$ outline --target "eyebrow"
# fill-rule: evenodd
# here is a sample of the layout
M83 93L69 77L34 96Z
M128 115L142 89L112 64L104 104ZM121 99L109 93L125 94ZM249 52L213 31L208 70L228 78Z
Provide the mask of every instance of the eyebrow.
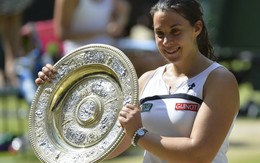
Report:
M177 26L183 26L181 24L177 23L178 24L174 24L170 27L173 28Z
M177 26L183 26L181 24L178 23L177 24L174 24L170 26L171 29L177 27ZM154 27L154 25L152 26L154 29L159 29ZM160 28L159 28L160 29Z

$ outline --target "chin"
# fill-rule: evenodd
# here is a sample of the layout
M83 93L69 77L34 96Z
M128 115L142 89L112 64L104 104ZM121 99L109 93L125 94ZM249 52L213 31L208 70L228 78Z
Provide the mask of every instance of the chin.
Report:
M167 54L169 55L165 55L165 59L166 58L168 62L173 63L178 63L181 59L181 55L171 55Z

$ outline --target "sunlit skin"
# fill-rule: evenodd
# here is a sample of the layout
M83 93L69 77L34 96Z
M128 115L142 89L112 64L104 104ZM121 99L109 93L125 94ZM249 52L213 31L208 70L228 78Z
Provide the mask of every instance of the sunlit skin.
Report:
M182 57L186 57L188 55L193 55L190 53L198 53L198 50L196 44L196 38L199 33L199 31L196 33L194 28L190 25L190 23L178 14L172 11L168 12L167 12L160 11L155 13L154 18L154 31L157 44L160 51L162 55L172 63L176 63L181 60Z
M200 62L201 65L201 59L203 62L207 62L206 66L208 66L211 62L200 53L197 44L197 38L201 31L203 26L200 20L197 21L193 27L184 17L173 11L159 11L155 13L153 20L154 24L154 30L157 46L160 52L169 62L174 64L174 72L176 76L183 74L190 75L185 73L196 67L196 62ZM199 71L205 67L195 68ZM193 73L196 74L196 72Z
M190 137L165 137L149 132L138 141L138 145L161 158L170 162L211 162L225 138L233 119L239 108L238 87L234 76L224 68L219 68L210 74L204 86L204 101L197 115ZM170 86L174 85L173 79L181 77L192 77L198 74L212 64L213 61L207 58L199 51L197 43L197 38L203 27L203 23L199 20L192 26L185 18L173 11L157 11L154 15L153 19L154 23L154 30L156 42L161 55L165 57L170 62L166 66L163 76L163 80ZM119 120L125 130L127 135L119 149L115 150L117 154L126 149L129 144L129 139L138 128L142 126L139 106L127 105L120 112ZM139 80L139 91L141 93L144 86L149 77L154 71L149 71L141 76ZM230 90L224 94L223 95L224 90ZM117 155L115 153L112 157Z
M187 163L205 163L212 162L227 135L239 108L239 95L237 82L233 74L225 68L221 67L211 72L206 81L203 88L203 102L200 107L193 125L190 136L186 137L168 137L156 134L149 130L143 137L138 140L138 145L144 149L152 153L161 159L172 163L176 162ZM176 78L185 77L189 78L197 75L211 65L213 61L207 58L199 51L196 40L203 27L203 23L199 20L192 26L185 18L173 11L159 11L155 12L153 19L154 23L154 31L157 45L160 52L169 62L166 67L162 78L167 84L174 87L174 81ZM126 134L119 146L107 157L112 158L118 155L127 149L131 144L131 140L135 132L138 128L143 127L140 106L138 105L126 104L119 113L118 119ZM35 83L39 85L45 82L51 82L55 71L51 65L46 65L38 75ZM139 94L141 94L146 82L156 70L145 72L139 79Z

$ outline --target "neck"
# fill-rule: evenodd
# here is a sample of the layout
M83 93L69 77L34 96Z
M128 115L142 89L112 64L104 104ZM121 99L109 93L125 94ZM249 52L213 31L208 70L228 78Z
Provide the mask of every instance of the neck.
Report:
M169 68L170 71L176 76L187 76L189 78L196 75L205 69L214 62L207 58L203 55L199 53L198 55L195 55L195 57L190 57L190 59L185 61L185 63L172 63Z

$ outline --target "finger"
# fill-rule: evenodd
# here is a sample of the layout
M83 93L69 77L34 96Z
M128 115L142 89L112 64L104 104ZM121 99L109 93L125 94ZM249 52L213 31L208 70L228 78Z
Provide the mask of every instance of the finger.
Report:
M41 71L39 73L38 71L38 76L43 82L47 81L48 82L52 81L51 80L46 74Z
M128 109L133 110L135 109L135 105L128 103L128 105L127 103L125 107Z
M123 107L121 111L126 111L124 112L131 113L134 109L135 111L135 106L131 104L127 104L124 106Z
M35 82L38 86L44 83L44 82L41 78L37 78L35 81Z
M47 67L50 71L51 69L51 72L55 74L56 72L57 74L57 70L50 64L46 64L45 67Z
M118 119L119 122L123 128L125 128L127 123L127 119L123 117L119 116Z
M42 66L42 72L49 77L53 77L54 75L52 71L53 70L48 67L44 66L43 68Z
M46 74L41 71L38 72L38 77L43 80L45 80L46 75L44 75Z
M46 76L47 74L48 78L54 79L55 77L55 75L53 75L57 72L53 70L51 66L44 66L43 68L42 66L42 71Z
M141 109L139 103L139 101L137 105L129 104L128 104L124 107L126 107L130 110L135 111L141 111Z
M127 118L128 112L127 112L123 110L122 109L119 113L119 116L125 118Z
M127 104L123 109L130 113L133 113L140 112L140 110L139 106L136 106L132 104Z
M51 73L51 70L49 68L44 66L43 68L42 66L42 72L47 75Z
M45 74L41 71L39 71L38 74L38 78L44 79Z

